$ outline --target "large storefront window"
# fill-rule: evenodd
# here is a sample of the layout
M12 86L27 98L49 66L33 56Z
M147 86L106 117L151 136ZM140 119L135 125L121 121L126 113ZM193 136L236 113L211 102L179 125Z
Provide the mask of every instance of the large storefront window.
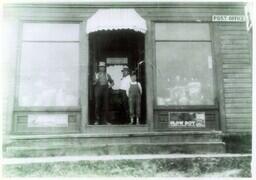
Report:
M157 73L156 71L157 89L157 105L163 106L174 105L214 105L213 78L213 67L210 36L208 24L184 23L156 23L155 30L156 28L156 65Z
M19 91L19 106L78 106L79 102L79 24L30 23L25 23L23 26L21 58L20 68Z

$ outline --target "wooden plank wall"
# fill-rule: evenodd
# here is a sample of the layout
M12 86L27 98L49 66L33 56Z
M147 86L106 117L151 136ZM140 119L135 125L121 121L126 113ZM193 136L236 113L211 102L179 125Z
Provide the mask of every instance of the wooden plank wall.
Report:
M230 133L237 132L250 132L252 125L252 65L250 51L250 44L251 42L249 33L246 29L245 23L217 23L217 30L220 53L220 60L222 61L223 81L224 100L226 128L226 131Z

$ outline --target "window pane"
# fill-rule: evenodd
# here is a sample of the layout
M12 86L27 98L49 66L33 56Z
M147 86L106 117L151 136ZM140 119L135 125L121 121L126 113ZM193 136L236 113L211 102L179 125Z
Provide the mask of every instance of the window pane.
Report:
M22 106L78 106L79 80L79 44L77 43L23 43L22 50L20 75L19 98L19 105Z
M209 25L205 23L180 23L157 23L156 22L155 27L156 40L210 40L210 36Z
M214 105L213 80L212 57L211 52L211 44L208 42L156 42L156 53L157 75L157 104L160 105Z
M26 23L24 24L23 25L23 40L40 41L78 41L79 39L79 24L63 24L43 23Z

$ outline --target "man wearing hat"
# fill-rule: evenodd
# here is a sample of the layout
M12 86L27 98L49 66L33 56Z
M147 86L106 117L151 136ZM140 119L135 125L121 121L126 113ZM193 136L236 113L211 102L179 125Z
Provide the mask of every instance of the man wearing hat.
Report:
M114 82L109 74L108 73L107 75L105 62L99 62L98 69L98 73L96 73L94 79L93 84L95 87L95 114L96 120L94 124L96 125L99 124L107 124L107 120L108 106L108 89L112 87L114 84ZM103 116L102 114L103 111Z
M129 74L129 70L128 66L124 66L122 70L123 76L121 79L119 91L120 91L121 107L124 117L124 121L125 123L129 123L129 111L128 96L128 92L130 85L131 79Z

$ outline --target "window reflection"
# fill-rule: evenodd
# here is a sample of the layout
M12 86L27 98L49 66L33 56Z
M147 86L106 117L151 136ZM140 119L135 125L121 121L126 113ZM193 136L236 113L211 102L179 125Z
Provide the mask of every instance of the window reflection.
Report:
M23 43L20 70L19 102L19 106L78 106L78 94L79 66L78 62L79 58L78 56L79 44L77 43L33 43Z
M211 46L210 42L156 42L156 53L157 75L157 105L210 105L214 104L213 81L213 76L211 54Z

